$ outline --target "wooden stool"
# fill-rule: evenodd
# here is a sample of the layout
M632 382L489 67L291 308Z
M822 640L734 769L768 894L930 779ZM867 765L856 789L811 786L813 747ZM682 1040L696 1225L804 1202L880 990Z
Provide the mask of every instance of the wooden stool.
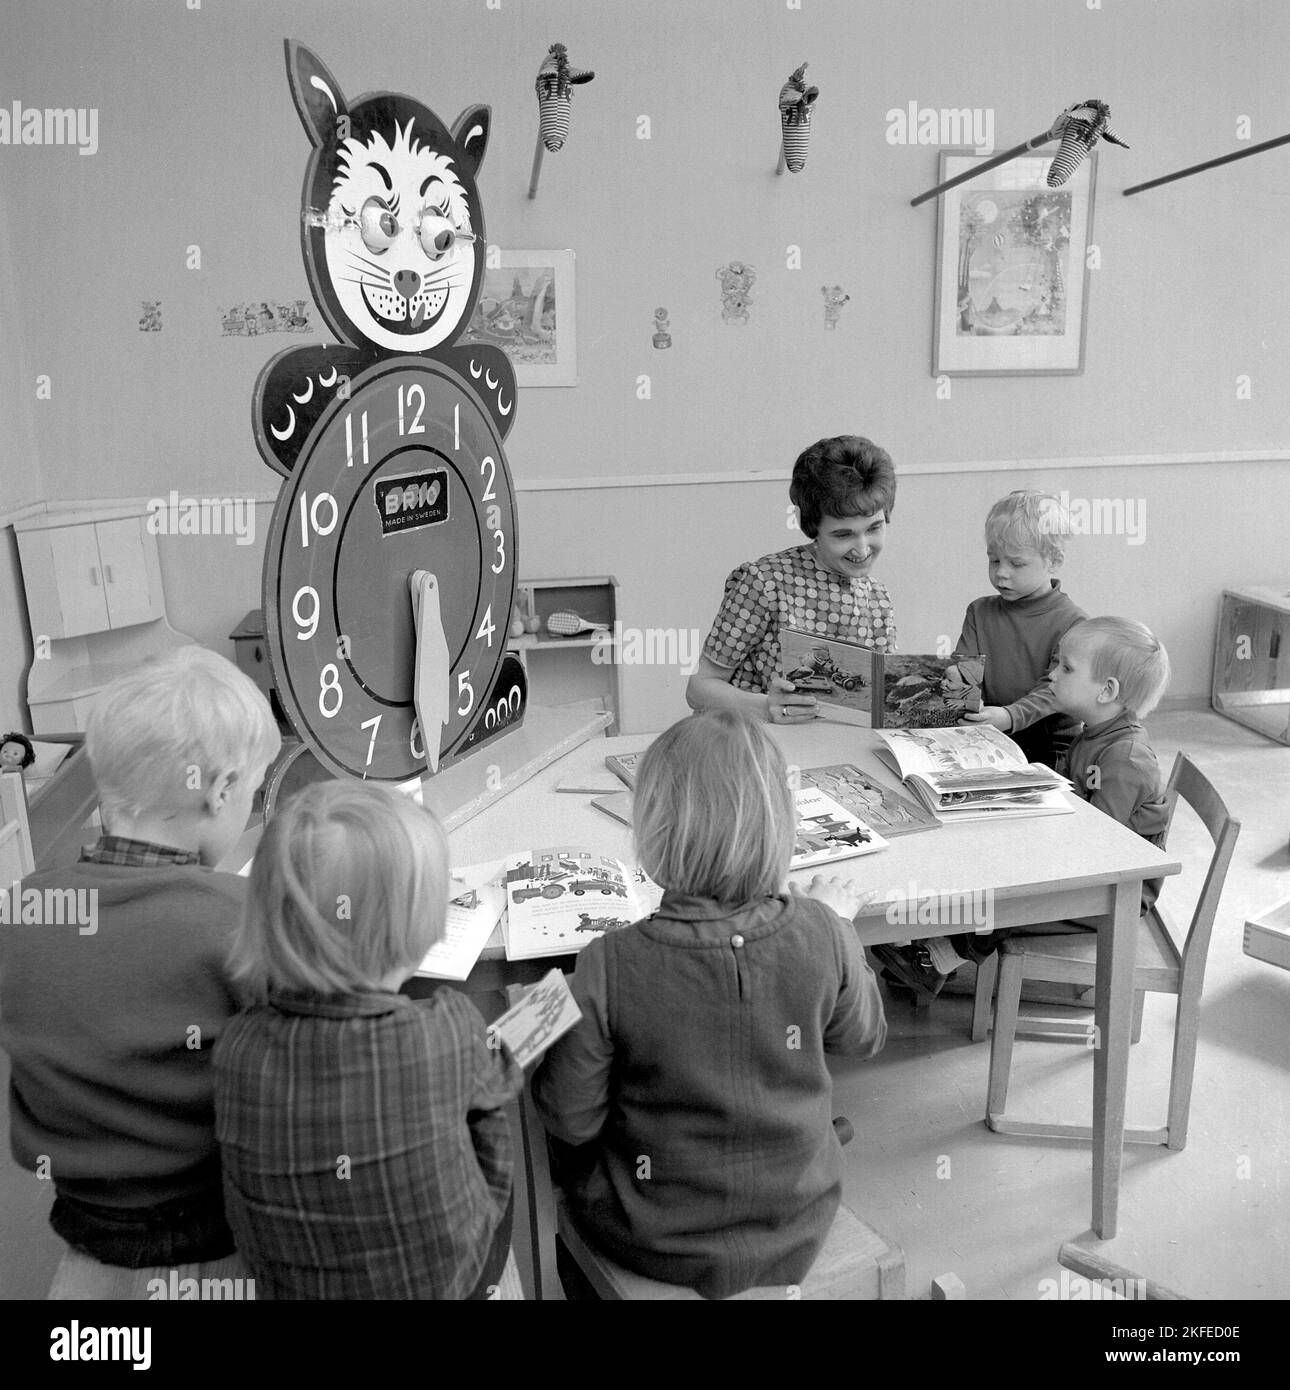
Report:
M814 1300L899 1300L905 1297L905 1263L903 1253L842 1204L815 1262L801 1286L768 1286L749 1289L732 1297L731 1301L807 1299ZM557 1199L557 1235L585 1278L602 1300L705 1300L690 1288L657 1281L624 1269L586 1243L567 1214L563 1200Z

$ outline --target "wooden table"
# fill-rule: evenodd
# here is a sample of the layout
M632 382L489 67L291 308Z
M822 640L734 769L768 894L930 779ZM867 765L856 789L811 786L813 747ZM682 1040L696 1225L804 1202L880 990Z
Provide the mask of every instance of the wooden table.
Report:
M1073 814L998 822L976 821L896 838L880 854L842 861L830 869L880 893L855 919L861 941L867 945L945 933L945 925L921 929L901 914L936 897L944 919L955 903L986 903L992 927L1021 926L1065 918L1094 918L1099 920L1095 1018L1100 1044L1094 1054L1092 1189L1092 1230L1104 1240L1116 1234L1133 998L1132 979L1143 879L1180 873L1180 863L1079 799L1072 797ZM648 735L589 741L451 835L453 863L466 864L545 845L583 844L607 854L632 858L630 832L591 805L591 796L555 792L556 783L570 773L601 770L606 753L645 749ZM872 731L818 720L807 727L773 726L772 732L790 765L805 768L851 761L893 788L899 782L873 755L880 736ZM495 949L481 960L466 987L473 991L532 977L542 962L506 963Z

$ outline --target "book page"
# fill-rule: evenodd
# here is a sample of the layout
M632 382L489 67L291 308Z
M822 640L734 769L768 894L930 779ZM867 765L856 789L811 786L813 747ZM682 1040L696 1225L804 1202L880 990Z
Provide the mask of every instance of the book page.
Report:
M638 918L638 899L628 881L629 871L616 859L598 855L586 848L570 846L533 850L508 857L504 880L507 896L507 916L504 931L508 959L516 960L542 956L575 953L599 934L624 929Z
M536 984L527 991L521 1001L509 1009L487 1028L490 1047L498 1040L505 1043L521 1068L525 1068L545 1052L555 1041L573 1028L582 1016L561 970L553 968Z
M880 735L893 754L902 776L921 775L935 781L952 781L956 774L994 771L1007 773L1020 772L1029 766L1020 748L1009 738L988 724L947 728L883 730Z
M888 654L877 657L876 667L881 673L882 688L881 699L874 698L875 728L925 728L957 726L965 713L981 711L985 657L954 658L925 654Z
M802 770L800 775L802 786L814 786L832 798L852 814L887 838L920 831L940 828L941 822L920 803L890 789L853 764L840 764Z
M870 827L816 787L806 786L796 790L794 795L797 818L795 842L790 864L791 870L826 864L833 861L875 852L886 847L887 842Z
M464 888L448 904L444 937L427 952L416 973L421 976L464 981L469 975L496 926L506 906L506 893L498 878L502 860L493 865L477 866L453 875L453 889Z
M780 628L780 675L794 685L797 692L814 695L825 718L867 726L871 722L873 653L869 648L838 639L821 637L792 628Z

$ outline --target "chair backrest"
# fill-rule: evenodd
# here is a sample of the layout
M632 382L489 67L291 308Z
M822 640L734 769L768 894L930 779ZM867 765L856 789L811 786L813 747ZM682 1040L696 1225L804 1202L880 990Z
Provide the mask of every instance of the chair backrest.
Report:
M1185 754L1179 752L1176 757L1166 789L1168 835L1178 801L1182 800L1196 813L1214 843L1213 853L1198 897L1181 951L1184 988L1190 986L1198 992L1202 983L1213 925L1240 826L1208 779Z
M0 883L6 890L14 878L23 878L34 871L32 842L27 813L27 805L22 774L17 771L0 772Z

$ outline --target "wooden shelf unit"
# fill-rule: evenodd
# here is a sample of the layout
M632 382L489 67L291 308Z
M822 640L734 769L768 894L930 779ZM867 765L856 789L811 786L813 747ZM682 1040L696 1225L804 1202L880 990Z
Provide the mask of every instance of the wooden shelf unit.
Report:
M618 581L610 575L589 577L521 580L517 585L516 602L524 616L540 620L539 632L508 640L508 648L518 653L529 676L529 698L532 703L561 706L598 698L614 718L607 734L616 735L621 717L621 693L615 636L618 613ZM546 621L554 612L572 611L588 622L606 625L605 635L589 634L570 638L551 637L546 630ZM612 658L602 662L592 658L595 650Z

